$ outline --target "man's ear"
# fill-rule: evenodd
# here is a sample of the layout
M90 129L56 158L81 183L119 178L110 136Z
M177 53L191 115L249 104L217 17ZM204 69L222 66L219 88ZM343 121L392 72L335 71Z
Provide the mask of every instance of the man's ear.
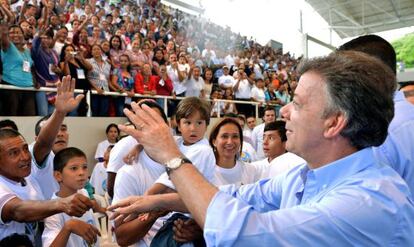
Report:
M347 118L345 117L344 113L340 112L332 114L325 119L324 128L324 137L327 138L333 138L339 136L342 131L346 126L348 122Z

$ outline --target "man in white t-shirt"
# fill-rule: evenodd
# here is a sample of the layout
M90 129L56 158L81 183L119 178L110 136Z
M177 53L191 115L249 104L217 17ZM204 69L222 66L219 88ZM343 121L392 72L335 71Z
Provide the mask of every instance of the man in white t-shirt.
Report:
M32 157L27 143L21 134L11 129L2 129L0 132L0 240L14 233L23 234L28 234L33 241L35 236L39 234L36 230L36 222L54 214L64 212L70 215L79 217L92 207L92 202L86 197L79 194L75 194L69 197L51 201L45 200L42 192L37 182L31 174L32 170ZM71 83L70 79L64 78L61 85L58 85L58 91L61 99L65 99L67 105L72 106L77 105L83 97L73 98L73 88L70 84L74 85L74 81ZM55 112L52 117L59 118L59 114ZM44 131L38 138L43 138ZM54 137L51 138L53 145Z
M233 90L235 97L236 100L241 101L251 101L251 92L254 85L254 81L250 78L249 78L244 70L244 68L239 68L238 72L238 76L233 85ZM236 106L238 110L238 112L244 114L245 116L252 115L252 106L249 104L244 104L238 103L240 104L236 104Z
M80 101L83 97L83 95L78 95L75 99L72 91L68 90L65 94L57 94L55 102L55 109L50 117L47 116L41 119L36 123L35 130L35 142L30 145L29 149L32 155L31 175L38 183L45 199L50 199L52 196L59 188L58 184L54 178L53 173L53 162L54 154L68 146L69 135L67 125L63 123L66 115L78 107ZM58 92L63 89L63 83L68 84L72 83L70 77L67 77L62 80L62 84L58 86Z
M172 80L173 84L174 92L176 96L185 96L185 92L187 89L185 85L184 86L185 80L185 76L180 72L178 68L177 56L175 53L171 53L169 59L169 64L167 67L167 71L168 77Z
M264 129L263 140L263 150L266 158L252 163L260 172L260 178L270 178L275 176L291 168L304 162L300 157L292 153L286 152L285 143L287 141L285 125L286 125L284 121L279 120L277 121L271 122L265 125ZM286 163L281 163L282 159Z
M265 158L265 155L263 151L263 137L265 124L272 122L276 120L276 113L274 107L269 106L265 108L264 113L263 119L264 121L263 123L255 127L252 132L252 140L254 145L252 146L256 149L257 153L257 157L259 160Z
M185 93L186 97L190 97L194 96L195 97L199 97L203 95L204 87L204 81L202 77L200 76L201 70L201 68L197 66L190 68L190 72L186 84L187 89Z
M249 116L246 118L246 122L247 128L244 128L243 135L249 137L251 140L252 138L252 132L256 125L256 118L253 116Z
M118 171L125 163L123 159L128 155L128 154L138 143L135 138L134 138L130 136L126 136L116 143L112 149L110 153L107 169L106 169L108 177L107 178L107 191L110 197L113 197L114 193L113 188L114 190L114 185L116 177Z
M234 86L235 82L235 81L234 77L229 74L229 67L226 65L222 67L223 73L223 75L219 77L218 82L218 86L219 84L220 88L224 90L228 88L232 88Z

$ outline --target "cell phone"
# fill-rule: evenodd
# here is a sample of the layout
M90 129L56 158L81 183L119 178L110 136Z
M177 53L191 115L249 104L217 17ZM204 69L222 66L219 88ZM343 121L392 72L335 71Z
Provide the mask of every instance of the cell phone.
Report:
M71 52L69 53L73 56L77 55L77 52L75 50L74 52Z

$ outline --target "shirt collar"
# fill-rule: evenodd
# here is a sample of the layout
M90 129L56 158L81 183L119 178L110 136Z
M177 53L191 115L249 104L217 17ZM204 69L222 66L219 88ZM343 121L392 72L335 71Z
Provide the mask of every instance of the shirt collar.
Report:
M405 101L405 97L403 91L396 91L394 94L394 102L401 101Z
M336 184L340 182L344 179L357 173L372 165L372 161L374 160L372 148L366 148L340 159L316 169L310 170L308 171L314 174L313 175L319 187L326 188Z

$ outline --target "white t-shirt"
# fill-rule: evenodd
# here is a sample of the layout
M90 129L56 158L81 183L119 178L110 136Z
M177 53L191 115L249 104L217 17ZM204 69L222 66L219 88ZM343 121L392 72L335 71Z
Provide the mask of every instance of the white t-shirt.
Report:
M268 158L263 158L265 159L254 161L256 162L249 163L252 165L256 167L257 171L260 176L260 179L269 177L268 176L269 171L270 167L270 164Z
M226 88L233 87L235 83L235 80L233 76L229 75L223 75L219 77L218 82L219 86L224 86Z
M202 91L204 88L204 81L202 77L199 77L198 80L195 80L194 77L191 77L191 79L187 80L186 85L187 89L185 94L187 98L188 97L192 97L192 96L196 97L200 97L201 93L201 89Z
M145 191L149 189L154 183L159 176L165 171L165 167L149 158L145 151L142 151L139 156L138 162L134 161L133 165L125 165L118 171L116 179L115 179L113 203L116 203L121 200L129 196L135 195L143 195ZM152 239L162 225L163 220L158 219L142 240L132 246L142 247L146 247L150 245Z
M260 89L256 87L253 87L252 91L251 92L251 97L255 99L255 100L260 102L265 103L265 93L263 89Z
M243 141L242 153L241 154L240 160L246 163L249 163L257 160L257 157L256 152L252 145L250 143Z
M246 79L242 79L244 80L240 80L238 88L235 89L235 98L238 99L250 99L251 97L251 93L252 87L248 80ZM233 86L235 86L237 82L235 79Z
M22 200L44 200L44 198L40 188L36 180L29 176L25 178L26 185L22 187L21 183L13 181L4 177L0 175L0 216L1 216L3 207L12 199L16 197L20 198ZM0 218L0 240L12 234L16 233L29 235L33 243L34 241L34 237L36 233L34 229L37 229L37 222L26 223L22 223L15 221L5 222ZM27 229L30 233L26 232Z
M239 186L246 184L254 183L260 179L260 175L257 171L256 167L252 165L247 163L243 163L242 161L237 161L234 167L229 169L223 168L217 165L215 167L214 179L213 183L217 186L232 184Z
M138 143L135 138L131 136L127 136L118 141L111 150L107 168L107 172L117 173L120 168L125 164L123 160L124 157L130 152L132 148L136 146Z
M184 81L180 82L179 79L178 74L178 70L176 70L170 65L167 66L167 71L168 77L172 80L173 84L174 92L177 94L181 94L187 90L186 86L184 85Z
M117 143L111 143L107 140L103 140L105 141L100 142L97 147L94 158L97 160L104 157L104 154L107 149L110 145L114 145Z
M54 177L53 160L55 156L52 150L45 159L42 164L38 165L35 159L33 152L34 142L29 146L29 150L32 156L31 168L31 172L30 176L36 180L39 185L45 199L50 199L53 195L53 194L59 190L59 185Z
M94 218L92 209L90 209L81 217L70 216L64 213L55 214L45 219L45 228L42 237L43 246L49 246L54 240L64 226L65 222L71 219L77 219L83 221L96 227L97 225ZM81 237L73 233L71 233L67 242L66 247L83 247L81 246L87 247L91 246ZM79 189L78 193L88 197L88 192L84 189ZM99 247L99 239L98 237L98 241L94 244L92 246ZM59 198L55 193L51 199L55 199Z
M288 171L294 167L306 163L306 161L302 158L290 152L287 152L277 157L270 162L270 168L269 166L267 177L262 177L265 178L272 178L287 171Z
M100 162L96 164L91 175L90 182L92 186L93 186L95 190L95 194L97 194L103 196L104 196L107 190L107 174L106 169L103 162Z
M201 139L201 140L191 145L184 145L184 142L181 136L177 140L177 144L180 150L183 154L185 156L189 159L198 170L208 181L212 182L214 175L214 169L216 162L215 157L213 151L208 142L206 138ZM160 183L170 188L175 189L175 187L169 178L168 173L163 173L155 183Z
M257 159L261 159L265 158L265 155L263 149L263 137L265 124L263 123L254 128L252 132L252 140L254 144L253 147L256 149Z

